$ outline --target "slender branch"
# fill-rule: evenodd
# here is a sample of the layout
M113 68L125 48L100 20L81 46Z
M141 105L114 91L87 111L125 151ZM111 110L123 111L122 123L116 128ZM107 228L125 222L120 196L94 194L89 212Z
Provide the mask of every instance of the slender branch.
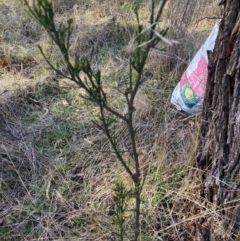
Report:
M119 150L117 149L116 145L113 140L109 130L108 124L106 122L106 118L104 112L104 108L102 107L100 107L101 119L104 126L105 134L107 135L109 142L110 140L111 145L114 150L116 155L117 155L117 157L121 163L124 167L125 169L131 177L133 177L133 173L132 172L120 154Z
M128 108L127 116L122 114L111 106L107 100L107 95L102 86L101 74L100 70L94 71L91 65L91 58L81 58L75 53L75 63L73 65L69 51L71 44L71 37L73 29L73 20L69 19L66 27L62 24L56 26L54 19L54 14L52 4L49 0L33 0L33 5L31 8L27 0L24 0L31 15L45 28L49 35L58 47L62 55L64 63L69 73L70 77L60 72L58 68L48 59L41 47L39 47L44 58L50 67L62 76L76 83L81 88L85 89L85 94L81 95L82 98L98 105L102 127L94 122L106 135L112 148L118 159L126 171L130 176L134 184L135 212L135 220L134 241L138 241L140 233L140 216L141 194L142 189L146 176L141 180L141 174L136 139L136 131L134 125L134 101L138 91L144 80L142 78L144 67L151 48L155 47L159 41L164 41L163 37L168 30L162 30L158 35L155 29L159 21L164 7L167 0L160 1L159 8L156 16L154 19L154 0L152 0L152 4L150 20L151 24L150 28L145 31L140 23L139 10L140 2L136 1L134 10L138 26L136 39L135 40L137 46L133 52L129 62L129 77L125 93L121 92L125 97ZM131 143L129 148L129 152L135 165L134 173L131 169L131 167L124 158L123 153L116 140L116 131L109 129L113 119L108 118L108 113L116 118L121 120L126 124ZM87 77L85 83L80 76L81 71ZM124 231L122 226L120 226L122 240ZM150 32L145 37L146 32ZM137 74L135 78L135 70Z

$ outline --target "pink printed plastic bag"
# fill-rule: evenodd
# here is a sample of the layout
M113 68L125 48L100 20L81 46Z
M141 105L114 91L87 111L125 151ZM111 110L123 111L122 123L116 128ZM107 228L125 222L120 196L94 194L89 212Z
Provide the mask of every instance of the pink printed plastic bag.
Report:
M213 50L218 33L219 25L219 21L218 21L211 32L204 44L197 53L183 74L178 84L175 88L172 94L171 101L175 106L178 110L182 110L190 114L194 114L200 112L202 107L203 100L205 92L208 72L208 60L207 51L212 51Z

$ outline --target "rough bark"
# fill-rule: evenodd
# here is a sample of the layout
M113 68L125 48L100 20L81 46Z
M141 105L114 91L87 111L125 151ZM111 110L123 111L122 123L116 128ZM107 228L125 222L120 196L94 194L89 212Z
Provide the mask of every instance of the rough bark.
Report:
M209 63L207 87L202 115L202 121L198 140L198 144L194 170L194 174L191 178L195 178L200 175L201 183L197 188L202 205L198 210L194 209L192 213L200 213L199 209L205 210L205 215L200 219L196 219L193 224L195 232L192 239L201 241L214 240L240 240L240 0L226 0L221 4L224 4L224 15L221 20L218 36L213 53L209 55Z

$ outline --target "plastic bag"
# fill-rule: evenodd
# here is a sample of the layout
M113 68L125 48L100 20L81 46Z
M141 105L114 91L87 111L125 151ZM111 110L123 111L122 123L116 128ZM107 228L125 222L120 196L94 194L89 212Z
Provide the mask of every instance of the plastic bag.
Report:
M219 21L217 21L213 29L207 39L203 45L196 54L187 68L183 74L178 84L173 91L171 99L171 103L175 105L178 110L182 110L190 114L194 114L200 112L201 110L205 92L208 72L208 60L207 51L213 51L215 43L218 33L219 25Z

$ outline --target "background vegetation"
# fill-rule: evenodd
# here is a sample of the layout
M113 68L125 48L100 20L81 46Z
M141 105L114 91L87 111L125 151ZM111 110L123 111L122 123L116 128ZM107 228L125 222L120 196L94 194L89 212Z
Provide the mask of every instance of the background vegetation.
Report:
M60 55L45 32L26 12L26 8L21 1L0 1L0 135L0 240L117 240L118 227L115 219L114 192L115 182L123 182L127 188L132 186L132 181L113 155L109 152L110 148L106 138L90 121L96 116L96 108L91 105L86 106L79 97L79 89L69 81L62 79L49 69L38 50L36 45L41 45L53 61L59 59ZM198 128L198 116L188 116L175 110L169 102L171 93L184 69L204 41L221 12L217 7L217 1L169 1L159 25L169 27L168 38L180 41L177 46L168 47L165 43L151 51L144 73L146 81L139 92L135 101L137 134L141 165L141 170L149 170L143 191L141 240L184 240L187 236L176 223L176 214L173 208L174 199L183 196L194 199L188 191L188 185L181 182L191 167ZM109 87L109 93L115 101L114 106L123 112L125 107L114 87L122 85L128 70L128 59L136 23L132 8L132 1L110 0L60 0L53 1L57 19L60 23L70 17L74 17L74 44L71 51L80 51L87 55L93 45L96 50L95 61L100 61L103 77ZM150 1L142 1L140 14L144 25L149 26ZM132 234L130 211L125 216L128 221L126 231L130 238ZM120 126L118 132L124 137L125 129ZM126 209L131 210L133 203L129 202ZM118 141L127 142L126 138Z

